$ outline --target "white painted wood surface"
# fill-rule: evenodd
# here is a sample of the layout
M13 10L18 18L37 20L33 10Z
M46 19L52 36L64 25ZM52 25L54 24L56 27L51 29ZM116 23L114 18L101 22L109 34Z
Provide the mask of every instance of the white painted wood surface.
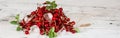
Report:
M57 2L58 5L59 3L59 7L63 7L64 9L65 14L69 17L72 19L70 20L75 20L76 22L76 26L78 26L85 23L91 23L91 26L90 27L86 27L80 28L80 33L73 34L67 33L64 31L60 33L62 34L59 34L57 38L120 38L120 3L119 5L120 1L120 0L56 0ZM9 22L11 21L12 17L13 16L19 13L21 14L21 18L25 16L26 14L30 13L30 12L35 10L37 6L37 3L41 3L46 0L0 0L0 38L26 38L26 37L23 32L18 32L14 29L16 29L16 26L10 24ZM39 35L39 32L37 31L32 32L29 36L28 34L27 38L47 38L47 37ZM37 28L36 30L38 30Z

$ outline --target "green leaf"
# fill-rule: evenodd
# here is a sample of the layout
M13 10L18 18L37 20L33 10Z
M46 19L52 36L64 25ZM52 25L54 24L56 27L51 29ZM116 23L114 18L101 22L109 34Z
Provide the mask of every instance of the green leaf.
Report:
M53 38L57 35L56 34L54 31L55 29L53 28L55 27L51 28L48 34L49 38Z
M46 1L47 5L48 4L50 5L45 8L49 10L51 9L55 9L57 7L57 3L56 5L55 1L51 2L50 1Z
M15 17L18 22L19 19L19 15L18 13Z
M57 35L57 33L53 32L53 37L56 37Z
M51 2L50 1L46 1L46 4L50 4Z
M54 0L51 4L51 5L54 10L57 6L57 5Z
M77 32L78 34L80 32L79 28L74 28Z
M46 6L46 10L47 9L49 10L53 8L50 6Z
M52 31L49 35L49 38L54 38L53 35Z
M55 4L55 1L50 2L53 4Z
M17 21L12 21L9 23L16 25L18 25Z
M18 31L22 30L22 29L19 25L16 30Z
M55 30L53 26L50 31L53 32L55 32L53 31Z
M57 6L57 4L54 4L52 6L54 10Z
M52 32L49 32L48 34L49 38L52 38Z

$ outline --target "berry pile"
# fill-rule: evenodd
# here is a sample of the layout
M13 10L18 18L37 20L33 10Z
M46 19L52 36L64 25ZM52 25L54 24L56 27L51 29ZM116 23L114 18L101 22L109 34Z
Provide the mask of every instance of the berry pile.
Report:
M30 13L32 14L27 15L27 18L30 19L30 20L26 22L24 18L23 17L22 21L19 22L19 24L24 32L26 33L24 34L29 34L29 32L31 29L29 28L35 25L40 29L40 34L42 35L46 34L47 36L49 33L50 29L54 28L54 32L56 33L60 31L65 30L68 32L74 33L78 32L72 27L76 24L75 23L74 21L70 21L70 20L71 19L66 16L65 15L62 8L57 8L56 9L57 5L54 0L53 2L46 1L46 2L42 4L45 6L39 7L36 8L38 9L32 12ZM51 14L51 17L53 18L50 18L49 14ZM48 5L49 4L51 5Z

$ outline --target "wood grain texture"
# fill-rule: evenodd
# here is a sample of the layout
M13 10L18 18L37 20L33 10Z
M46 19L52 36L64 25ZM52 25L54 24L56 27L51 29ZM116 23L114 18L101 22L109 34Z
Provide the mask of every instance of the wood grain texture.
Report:
M80 29L80 33L72 34L64 31L59 34L57 38L120 38L120 0L56 0L56 1L58 5L58 7L63 7L64 9L65 14L69 17L70 17L71 20L75 20L76 22L75 28L76 27L83 27L78 29ZM48 38L48 37L40 35L39 34L38 30L39 31L36 27L35 29L32 33L31 31L31 34L26 36L23 32L19 32L15 31L16 26L10 24L9 21L11 21L16 14L20 13L20 17L21 19L32 11L33 11L37 8L38 4L37 6L38 2L39 4L43 2L44 1L46 0L0 0L0 38L27 38L25 37L30 38ZM81 25L83 26L80 26Z

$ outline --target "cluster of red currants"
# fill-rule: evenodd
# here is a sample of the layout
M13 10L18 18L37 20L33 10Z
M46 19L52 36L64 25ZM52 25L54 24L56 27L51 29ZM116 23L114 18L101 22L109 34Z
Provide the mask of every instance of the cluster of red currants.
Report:
M55 31L56 33L60 31L61 30L67 30L65 31L75 33L78 31L74 30L73 25L75 25L75 22L74 21L70 21L70 20L71 19L66 16L65 15L62 8L57 8L48 10L47 8L46 10L46 6L41 6L43 7L38 7L36 11L30 12L32 13L26 16L29 18L30 18L32 19L27 22L23 19L21 22L19 22L20 25L25 32L25 34L29 34L30 29L31 31L30 26L31 28L34 24L35 25L40 29L40 33L41 35L48 34L49 30L54 27L55 29L54 33ZM52 16L51 20L48 15L46 14L50 13Z

